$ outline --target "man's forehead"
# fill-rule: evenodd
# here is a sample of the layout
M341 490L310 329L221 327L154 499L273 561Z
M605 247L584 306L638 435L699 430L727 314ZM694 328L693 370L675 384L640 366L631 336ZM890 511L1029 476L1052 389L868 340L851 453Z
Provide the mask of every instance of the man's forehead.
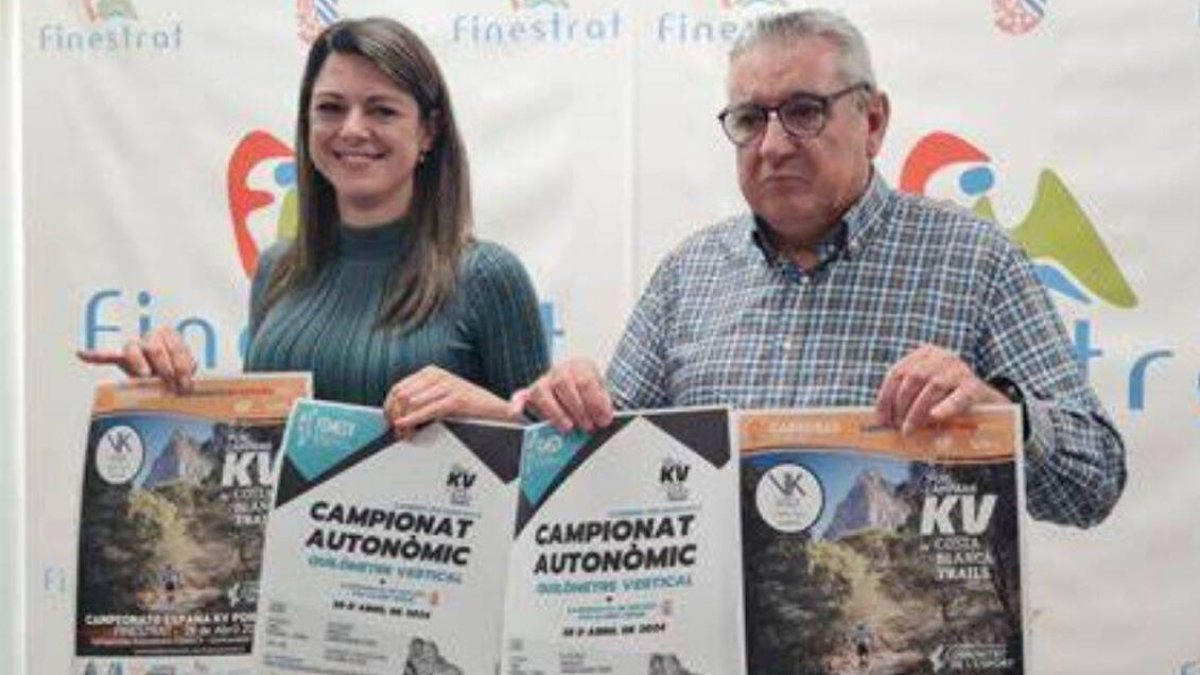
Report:
M815 36L796 40L773 40L757 45L735 57L730 64L727 86L731 101L766 98L781 99L799 92L826 93L831 88L839 86L839 55L835 46L825 38Z

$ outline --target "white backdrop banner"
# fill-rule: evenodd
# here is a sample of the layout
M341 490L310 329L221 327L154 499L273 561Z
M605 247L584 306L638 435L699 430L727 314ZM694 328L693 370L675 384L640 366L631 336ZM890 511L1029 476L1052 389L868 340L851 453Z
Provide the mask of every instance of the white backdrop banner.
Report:
M636 296L663 254L693 230L745 207L736 186L733 152L714 120L724 101L726 51L748 18L759 12L799 7L798 0L284 0L250 3L203 3L180 0L52 0L22 3L22 20L26 313L28 656L40 673L66 673L71 651L77 494L92 386L107 374L83 367L71 355L78 347L117 348L125 338L167 322L178 326L207 371L238 371L250 267L258 252L294 223L293 123L306 39L335 18L382 14L407 22L428 40L447 76L471 157L479 234L515 250L534 277L556 353L608 358ZM1030 252L1064 315L1078 356L1128 441L1130 481L1120 505L1104 524L1085 532L1034 523L1028 530L1032 673L1045 674L1200 674L1200 526L1200 493L1193 484L1200 471L1200 315L1188 290L1200 287L1197 265L1200 157L1195 129L1200 117L1200 4L1195 0L959 0L856 0L831 3L862 27L872 47L879 82L891 97L894 118L877 168L894 185L988 211Z

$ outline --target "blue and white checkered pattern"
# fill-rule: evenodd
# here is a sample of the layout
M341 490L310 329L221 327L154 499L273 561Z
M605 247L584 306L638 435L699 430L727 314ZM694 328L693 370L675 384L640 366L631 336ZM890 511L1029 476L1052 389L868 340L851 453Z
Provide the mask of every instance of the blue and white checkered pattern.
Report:
M1119 497L1126 479L1123 443L1076 364L1063 325L1024 253L999 228L958 207L895 192L876 174L864 195L822 247L818 264L808 272L775 253L758 231L755 219L748 213L711 226L688 239L662 262L634 311L608 371L610 389L618 406L625 408L727 404L740 408L764 408L872 405L889 366L922 344L934 344L958 354L985 381L1002 376L1017 384L1025 397L1030 432L1026 446L1028 508L1034 517L1086 527L1103 520Z

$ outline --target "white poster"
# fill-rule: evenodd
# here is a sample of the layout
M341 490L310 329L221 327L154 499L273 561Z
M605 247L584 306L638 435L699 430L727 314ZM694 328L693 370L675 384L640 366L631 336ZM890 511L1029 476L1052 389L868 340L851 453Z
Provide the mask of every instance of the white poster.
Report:
M732 450L729 413L721 408L620 414L612 425L590 435L582 432L563 434L546 425L528 429L521 460L521 497L511 558L506 612L503 673L507 675L660 674L735 675L745 672L742 636L742 589L737 499L738 461Z
M354 673L362 675L456 675L493 672L498 667L507 553L516 497L516 476L522 431L516 426L453 421L429 425L407 440L398 439L378 409L311 401L297 404L290 419L275 500L268 527L255 655L260 674L305 673Z

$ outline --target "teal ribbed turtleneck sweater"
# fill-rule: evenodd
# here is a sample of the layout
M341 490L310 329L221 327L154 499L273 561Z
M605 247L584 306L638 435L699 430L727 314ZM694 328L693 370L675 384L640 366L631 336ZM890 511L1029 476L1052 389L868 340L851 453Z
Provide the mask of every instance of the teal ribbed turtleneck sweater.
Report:
M263 315L261 310L271 270L287 247L279 243L262 254L251 290L249 344L245 366L246 371L313 371L316 398L379 406L392 384L428 365L437 365L506 398L548 369L548 355L532 283L518 259L503 247L489 242L474 242L461 259L455 296L438 312L410 333L376 326L385 290L409 249L408 229L403 221L373 228L339 227L336 253L311 286L285 295Z

